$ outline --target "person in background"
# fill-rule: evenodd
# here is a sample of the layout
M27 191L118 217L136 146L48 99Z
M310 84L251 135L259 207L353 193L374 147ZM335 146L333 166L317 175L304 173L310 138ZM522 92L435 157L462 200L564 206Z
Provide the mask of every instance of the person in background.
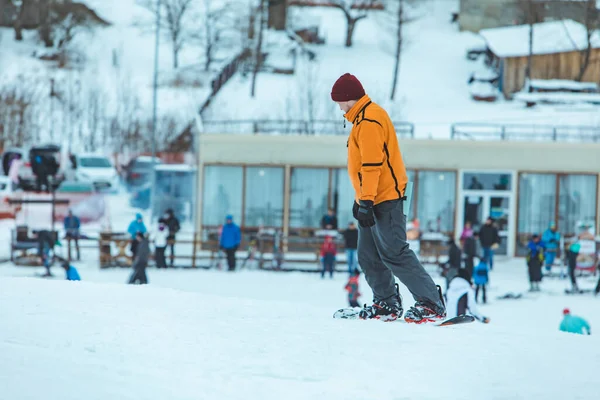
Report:
M555 259L557 255L560 243L560 234L557 230L556 224L554 222L550 222L548 229L544 232L542 236L542 240L546 247L545 254L545 267L546 271L550 272Z
M454 240L452 235L448 238L447 244L449 245L448 262L440 265L442 268L442 275L446 280L446 290L447 290L452 279L458 275L458 271L462 266L461 252Z
M158 222L158 230L155 234L155 238L154 242L155 246L155 260L157 268L167 268L165 254L166 249L168 241L169 233L165 221L161 218Z
M485 258L482 258L477 266L475 267L473 276L474 284L476 285L475 294L475 301L478 302L479 293L481 289L482 295L482 300L485 305L487 301L486 296L486 286L488 282L488 273L489 269Z
M337 248L335 243L330 235L326 236L323 244L321 248L320 257L321 255L322 265L321 278L324 278L325 272L329 270L330 278L333 278L333 273L336 257L337 252Z
M566 332L576 334L584 334L591 335L591 330L590 326L586 320L580 317L571 314L569 308L565 308L563 311L563 319L559 327L559 331Z
M466 221L462 232L460 238L460 242L462 247L464 248L464 243L467 238L471 238L474 236L474 232L470 221Z
M72 211L73 210L69 209L68 214L64 219L63 223L66 234L67 243L69 247L69 252L71 247L71 241L74 241L75 245L76 253L78 262L80 259L80 250L78 242L80 235L80 220L77 216L73 215Z
M350 222L347 229L343 233L344 238L345 242L345 248L349 275L352 276L357 269L358 271L357 258L358 231L354 222Z
M530 284L530 291L540 291L539 283L542 279L542 271L541 271L544 260L544 244L540 241L540 235L534 234L528 244L528 254L526 258L527 262Z
M136 238L138 233L146 234L147 230L145 224L144 224L142 215L138 212L135 217L135 220L131 222L127 230L131 237L131 251L134 258L136 255L137 247L139 242Z
M53 277L50 270L52 263L54 255L52 253L55 244L54 237L51 231L45 230L41 230L37 232L38 248L38 254L46 271L43 277Z
M476 318L479 321L483 323L488 323L489 319L481 314L476 304L475 298L475 294L465 269L460 269L458 275L451 280L449 287L446 293L446 300L447 318L452 318L461 315L469 314Z
M572 292L578 292L579 290L575 274L576 267L577 263L577 259L579 254L580 248L581 247L579 241L575 241L570 245L566 255L567 260L568 272L572 286Z
M337 230L338 228L338 223L336 215L334 210L330 208L325 216L324 215L321 221L321 228L324 229L333 230Z
M348 293L348 299L350 307L360 307L358 300L361 294L359 290L359 281L360 271L357 269L353 271L353 272L344 288Z
M168 229L168 241L170 244L170 263L171 269L174 265L175 251L174 252L175 245L176 235L181 229L179 220L175 215L173 209L170 208L166 210L164 217L164 222Z
M149 245L148 241L143 233L137 231L136 237L136 241L139 243L136 247L136 254L132 265L133 271L128 283L131 284L139 283L140 284L148 284L148 279L146 273L146 269L150 253Z
M66 280L73 281L80 281L81 279L76 268L74 266L70 265L68 261L67 260L63 260L62 262L62 266L65 270L66 274Z
M229 271L235 271L236 267L236 252L241 242L241 232L240 227L233 223L233 215L227 215L225 224L223 225L220 237L220 248L226 253Z
M494 248L500 244L500 240L498 230L493 222L493 218L490 215L487 219L484 224L481 228L479 232L479 238L483 251L483 257L488 261L489 269L492 270L493 268L493 264Z

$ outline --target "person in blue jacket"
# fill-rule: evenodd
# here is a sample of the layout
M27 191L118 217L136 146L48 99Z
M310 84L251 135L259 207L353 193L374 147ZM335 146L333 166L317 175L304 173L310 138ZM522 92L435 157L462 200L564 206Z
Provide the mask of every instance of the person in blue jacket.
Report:
M138 212L135 217L135 220L131 222L127 230L131 237L131 246L130 248L134 258L136 254L138 242L136 238L137 233L139 232L146 235L147 230L145 224L144 224L142 215Z
M73 214L71 209L69 209L68 214L64 219L64 227L69 248L70 252L71 241L74 241L78 262L80 259L80 250L78 242L80 235L80 228L81 224L79 218Z
M547 272L551 271L551 268L557 255L560 243L560 234L557 230L556 224L554 222L550 222L549 227L542 235L542 242L546 245L545 254L545 268Z
M540 240L540 236L536 234L533 234L531 239L528 244L528 253L526 257L530 283L530 291L540 291L539 283L542 281L542 266L544 262L544 251L545 247L544 243Z
M584 334L591 335L591 330L590 326L586 320L578 316L571 315L569 308L565 308L563 311L564 316L559 328L560 331L577 334Z
M480 288L482 293L482 298L484 305L486 302L486 286L489 279L488 275L489 269L486 257L481 257L479 264L475 267L473 275L473 281L476 286L475 293L475 301L478 301L479 294Z
M235 254L240 244L241 240L241 231L238 225L234 224L232 215L227 215L225 224L223 226L219 243L220 249L224 250L227 256L229 271L235 271L236 267L236 261Z
M70 281L80 281L81 279L76 268L68 263L66 260L62 262L62 267L65 269L66 273L66 279Z

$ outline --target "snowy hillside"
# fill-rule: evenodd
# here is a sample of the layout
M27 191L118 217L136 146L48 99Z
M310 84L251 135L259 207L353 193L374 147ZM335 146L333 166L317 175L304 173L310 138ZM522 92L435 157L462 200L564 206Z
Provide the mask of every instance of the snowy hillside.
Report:
M449 138L450 124L458 122L513 123L537 124L600 125L600 114L597 106L547 106L525 109L523 103L506 101L501 98L494 103L475 102L471 98L468 80L472 73L481 69L479 63L466 59L467 50L483 45L482 37L469 32L458 32L458 26L450 22L452 12L458 11L458 0L429 0L418 3L418 7L408 9L414 21L405 25L404 39L396 101L389 101L394 62L395 30L393 18L387 12L372 11L367 18L357 22L353 48L344 47L346 21L341 10L291 7L291 20L300 18L319 25L319 31L326 39L326 45L310 47L317 53L317 62L301 64L293 77L264 73L259 75L256 99L250 97L251 77L237 76L229 82L204 114L204 119L304 119L309 112L308 99L313 99L312 111L316 119L341 119L340 112L330 100L331 86L342 73L351 72L357 76L373 100L385 106L394 120L414 122L417 137Z
M57 68L54 63L40 60L49 50L44 48L36 31L24 31L24 41L15 41L13 28L0 28L0 92L15 87L35 98L29 110L35 114L31 141L56 141L71 145L76 150L94 150L101 147L123 151L122 143L110 141L114 136L125 135L117 129L135 131L137 123L146 129L152 114L152 89L155 53L154 16L136 0L85 0L85 4L111 25L77 30L69 49L81 62L69 64L67 68ZM208 71L204 71L203 50L199 40L188 39L179 54L179 69L173 69L172 47L167 30L163 28L159 48L158 110L159 126L159 145L166 141L170 134L178 134L192 121L211 91L210 83L215 71L230 53L235 54L235 46L218 55L217 60ZM197 33L202 27L202 9L191 9L185 19L185 34ZM51 104L50 97L52 78L56 94ZM240 16L247 12L246 7L241 7ZM166 124L165 119L173 122L174 126ZM219 5L220 1L213 1L210 5ZM193 3L200 7L203 3Z
M586 317L595 331L600 324L599 299L588 296L567 297L562 292L564 281L545 279L542 293L526 294L523 300L496 300L496 296L528 287L522 260L498 262L491 276L490 303L481 310L492 319L490 323L441 328L374 321L332 321L332 311L345 304L344 290L345 274L323 281L313 274L242 271L235 274L215 271L149 270L150 286L142 287L125 286L128 270L99 271L94 265L76 264L84 282L63 282L61 272L55 267L56 280L33 278L34 270L0 264L0 320L5 322L0 333L0 385L3 399L17 400L47 398L101 400L108 399L271 399L386 400L399 399L521 399L525 400L568 399L592 400L597 398L597 371L600 358L600 343L597 335L583 337L557 332L563 307L570 307L573 313ZM361 281L362 301L368 301L371 294L365 281ZM582 279L581 287L592 285L592 279ZM402 288L405 301L411 298Z

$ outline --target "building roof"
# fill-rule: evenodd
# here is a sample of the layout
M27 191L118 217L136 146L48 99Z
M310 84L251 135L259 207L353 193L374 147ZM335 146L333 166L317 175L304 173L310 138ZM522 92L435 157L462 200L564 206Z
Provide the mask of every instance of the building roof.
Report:
M533 24L533 54L536 55L568 52L582 50L587 47L586 29L584 25L572 20L564 20ZM489 49L497 56L502 58L528 56L529 52L529 24L481 30L479 33L485 40ZM592 37L592 48L600 48L600 35L596 32Z

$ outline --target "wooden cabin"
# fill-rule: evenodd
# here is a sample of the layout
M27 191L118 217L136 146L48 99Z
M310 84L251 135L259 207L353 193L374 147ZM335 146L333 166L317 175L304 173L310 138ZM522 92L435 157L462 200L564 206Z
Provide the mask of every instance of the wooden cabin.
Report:
M582 53L587 47L587 34L585 26L573 20L552 21L533 25L533 50L531 79L556 79L573 80L578 77L583 58ZM482 30L478 33L485 39L491 64L500 74L499 87L506 98L512 98L513 93L520 91L524 87L529 53L529 25L514 26ZM600 82L600 36L596 31L591 40L591 48L590 62L583 77L582 82Z

